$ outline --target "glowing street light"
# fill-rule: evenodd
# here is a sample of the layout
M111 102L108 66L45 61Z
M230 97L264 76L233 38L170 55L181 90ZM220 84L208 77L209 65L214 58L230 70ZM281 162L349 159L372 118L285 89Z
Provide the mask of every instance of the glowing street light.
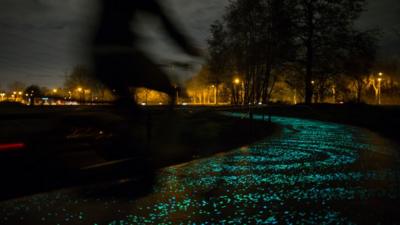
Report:
M54 94L58 93L58 90L57 89L53 89L52 91Z
M378 81L378 93L379 91L378 96L378 104L381 105L381 83L383 79L382 78L383 73L379 73L380 78L379 76Z
M77 89L78 92L82 92L83 90L83 88L79 87Z
M241 99L241 93L242 91L240 86L238 85L242 84L244 90L244 85L242 81L238 78L235 78L233 81L234 85L233 90L234 94L233 96L235 104L239 104L239 103Z
M211 85L211 87L214 91L214 101L216 105L218 104L217 97L217 89L216 85Z

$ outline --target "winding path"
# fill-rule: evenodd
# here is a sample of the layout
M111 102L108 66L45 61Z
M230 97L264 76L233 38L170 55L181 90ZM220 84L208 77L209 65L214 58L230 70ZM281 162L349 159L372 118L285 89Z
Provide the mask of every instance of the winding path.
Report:
M138 200L113 197L88 197L87 193L93 192L94 187L83 190L70 190L38 195L29 198L0 203L0 224L14 224L18 222L22 224L191 224L339 224L393 223L400 218L398 201L400 197L398 146L370 131L345 125L301 119L273 117L273 122L278 123L284 128L280 134L266 139L247 147L180 165L169 167L160 171L155 189L151 194ZM243 116L238 113L230 116Z

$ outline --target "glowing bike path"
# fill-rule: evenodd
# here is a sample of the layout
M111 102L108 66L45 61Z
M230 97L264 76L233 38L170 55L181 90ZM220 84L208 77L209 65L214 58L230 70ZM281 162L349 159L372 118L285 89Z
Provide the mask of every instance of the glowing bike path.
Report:
M281 133L246 147L212 157L162 169L159 173L154 191L146 196L136 200L112 196L100 195L96 197L90 197L90 192L98 191L96 187L91 187L86 190L68 190L38 195L23 199L0 203L0 224L86 224L342 224L391 223L400 217L398 201L400 196L398 147L374 133L360 128L331 123L301 119L274 117L272 121L284 127ZM237 113L230 116L242 116Z

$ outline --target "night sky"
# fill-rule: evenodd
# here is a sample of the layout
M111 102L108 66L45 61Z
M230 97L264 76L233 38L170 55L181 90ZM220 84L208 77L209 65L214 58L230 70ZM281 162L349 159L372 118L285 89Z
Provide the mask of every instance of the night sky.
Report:
M86 63L85 51L85 44L97 10L96 0L0 0L0 89L6 89L9 83L20 80L26 84L36 84L51 87L58 87L62 86L65 74L71 70L74 65ZM165 5L176 14L172 17L181 24L193 39L198 47L205 48L210 24L222 15L228 0L164 0ZM395 29L400 29L400 5L397 0L371 0L367 10L357 24L363 28L369 28L380 27L384 33L381 43L380 56L400 55L400 38L393 33ZM163 35L159 35L160 29L156 22L142 22L140 32L143 38L140 46L161 63L174 60L192 63L197 66L201 64L201 60L189 58L179 53L179 49L174 48ZM192 71L180 76L189 76L196 71Z

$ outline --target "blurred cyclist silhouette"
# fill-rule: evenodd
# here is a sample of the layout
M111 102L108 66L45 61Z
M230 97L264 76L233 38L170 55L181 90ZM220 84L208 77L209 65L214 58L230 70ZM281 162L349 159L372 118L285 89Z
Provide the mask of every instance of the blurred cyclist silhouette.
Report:
M95 74L98 79L115 92L119 103L124 106L129 106L136 105L130 92L130 87L144 87L166 93L174 100L175 90L168 77L163 71L135 46L137 39L133 31L132 23L139 12L149 13L159 18L166 31L173 40L188 54L195 56L199 56L199 52L191 44L186 37L171 21L161 7L157 0L100 0L101 6L101 12L98 25L93 42L93 54Z

